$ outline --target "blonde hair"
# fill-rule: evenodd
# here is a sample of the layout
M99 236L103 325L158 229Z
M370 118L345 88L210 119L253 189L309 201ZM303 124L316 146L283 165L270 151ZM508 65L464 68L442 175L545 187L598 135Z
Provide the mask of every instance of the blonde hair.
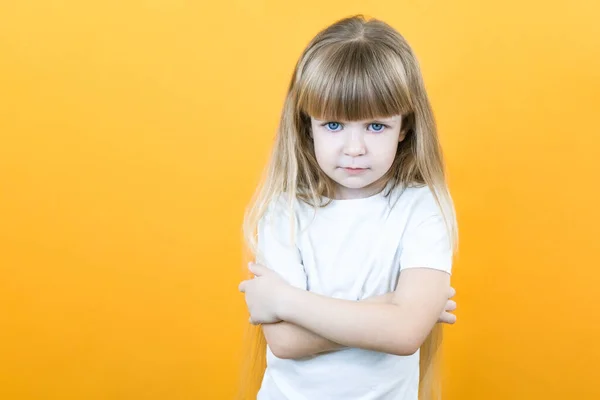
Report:
M369 120L402 114L402 128L407 136L399 145L394 162L384 178L390 191L398 187L427 186L431 189L440 208L454 249L457 242L456 218L452 201L447 187L442 153L433 114L416 57L403 36L385 22L357 15L337 21L317 34L306 47L298 61L288 89L270 161L245 216L243 229L245 241L251 253L257 255L257 227L272 202L278 197L285 196L290 210L291 234L294 229L293 209L295 200L301 200L316 208L328 206L323 200L334 198L334 184L320 168L316 160L310 132L311 127L310 118L340 121ZM439 349L441 342L441 326L437 325L421 348L421 372L419 396L420 400L439 398ZM244 385L242 399L255 399L265 365L266 342L259 327L251 327L250 347L254 350L247 360L254 365L252 374L246 367L243 378L252 380L251 385Z

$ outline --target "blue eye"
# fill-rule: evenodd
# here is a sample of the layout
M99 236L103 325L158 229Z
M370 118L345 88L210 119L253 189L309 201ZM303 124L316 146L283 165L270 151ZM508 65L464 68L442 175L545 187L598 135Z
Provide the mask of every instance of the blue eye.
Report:
M340 126L340 124L336 122L330 122L326 124L325 124L328 129L334 131L336 131Z
M383 131L385 129L385 125L377 123L373 123L369 125L373 128L373 131L378 133Z
M377 133L383 132L388 126L384 124L378 123L370 123L369 126L371 131ZM324 124L323 125L330 131L339 131L342 127L341 123L335 122L328 122Z

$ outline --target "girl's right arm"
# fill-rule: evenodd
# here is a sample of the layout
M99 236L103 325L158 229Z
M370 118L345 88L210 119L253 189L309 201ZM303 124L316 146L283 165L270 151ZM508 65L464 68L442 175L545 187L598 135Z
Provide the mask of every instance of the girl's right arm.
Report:
M322 337L302 327L288 322L283 321L275 324L266 324L262 325L263 332L270 349L276 357L284 359L297 359L339 349L345 347ZM363 300L366 302L391 302L394 293L389 293L381 296L377 296Z
M297 359L339 349L345 346L335 343L299 326L288 322L283 321L278 323L262 325L263 332L268 345L272 353L277 357L283 359Z
M286 321L272 324L263 324L262 329L270 349L276 357L284 359L298 359L340 349L346 347L325 338L313 332L302 327ZM456 316L450 313L456 309L456 303L450 299L455 295L455 290L452 288L445 308L438 320L438 323L442 323L453 324L456 320ZM384 295L376 296L362 300L363 302L380 303L393 303L394 293L391 292Z

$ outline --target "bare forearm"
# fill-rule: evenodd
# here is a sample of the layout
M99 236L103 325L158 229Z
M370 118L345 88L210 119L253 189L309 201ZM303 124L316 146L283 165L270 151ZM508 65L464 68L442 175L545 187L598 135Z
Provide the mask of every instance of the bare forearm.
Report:
M416 333L415 323L410 323L411 319L415 320L410 310L400 305L387 302L355 302L329 298L312 293L292 289L282 302L280 315L286 321L304 328L330 341L344 346L361 348L401 355L406 355L414 353L420 345L420 339Z
M274 355L279 358L290 359L296 359L310 356L325 352L339 349L345 346L343 346L320 336L302 327L288 322L283 321L279 323L263 325L263 331L266 339Z
M321 336L301 326L288 322L283 321L279 323L263 325L263 332L272 352L279 358L294 359L306 357L326 352L340 349L346 346L337 343ZM363 300L363 302L372 303L382 303L391 302L394 293L387 294L373 297Z

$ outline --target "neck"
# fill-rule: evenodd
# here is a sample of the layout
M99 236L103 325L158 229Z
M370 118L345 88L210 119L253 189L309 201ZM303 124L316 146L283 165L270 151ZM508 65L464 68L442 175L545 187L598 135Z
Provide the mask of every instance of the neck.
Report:
M371 184L365 187L353 189L337 185L336 191L334 199L339 200L348 200L365 198L373 196L380 193L385 187L385 181L379 181Z

